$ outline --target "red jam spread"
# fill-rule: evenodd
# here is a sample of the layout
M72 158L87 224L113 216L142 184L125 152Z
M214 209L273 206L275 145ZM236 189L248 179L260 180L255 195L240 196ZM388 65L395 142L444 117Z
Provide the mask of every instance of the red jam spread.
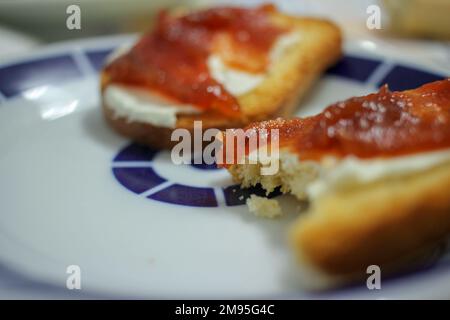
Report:
M338 157L352 155L362 158L398 156L420 152L431 151L450 147L450 78L445 80L426 84L416 89L400 92L391 92L387 86L382 87L379 92L360 97L356 97L331 105L319 114L311 117L286 120L271 120L250 125L247 129L252 127L257 132L262 129L279 129L279 147L287 147L296 152L301 159L317 160L326 155L332 155Z
M214 110L225 116L232 118L240 116L240 108L237 99L226 90L223 85L213 79L208 70L207 63L208 56L212 53L219 55L226 64L251 72L260 72L265 70L268 64L270 49L277 37L286 30L275 25L271 20L271 14L276 10L271 4L251 9L228 7L214 8L189 14L181 17L173 17L163 10L159 15L154 30L141 38L131 51L112 62L106 69L110 82L149 88L171 99L184 104L191 104L203 110Z

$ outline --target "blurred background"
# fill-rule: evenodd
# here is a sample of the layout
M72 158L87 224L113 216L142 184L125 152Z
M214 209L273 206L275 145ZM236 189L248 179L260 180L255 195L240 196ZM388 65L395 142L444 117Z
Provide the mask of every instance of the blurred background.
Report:
M78 38L141 32L150 26L157 11L163 7L198 7L222 4L252 5L268 1L250 0L243 1L211 0L56 0L0 0L0 61L12 55L25 52L46 44ZM272 0L284 11L295 13L326 17L334 20L340 24L347 36L358 37L375 37L387 41L400 42L409 52L411 44L436 44L444 48L437 59L445 59L450 55L448 47L450 36L450 0L285 0ZM378 5L382 10L382 30L369 30L366 26L367 8L372 5ZM79 5L81 12L81 30L67 30L66 23L68 5ZM430 55L425 51L419 54Z
M272 2L283 11L294 14L325 17L338 23L342 29L346 38L358 41L368 49L378 53L381 45L384 53L414 62L418 62L450 72L450 0L276 0L103 0L0 0L0 63L12 58L33 52L41 46L73 40L122 34L139 33L149 29L153 23L156 13L163 8L198 8L219 5L229 5L252 6L268 2ZM65 24L70 14L66 12L70 5L76 5L80 8L81 29L69 30ZM372 12L374 5L380 8L381 29L371 29L367 27L367 21Z
M229 4L250 6L266 2L266 0L102 0L0 0L0 63L18 55L25 55L42 46L69 40L143 32L151 26L157 12L162 8L179 7L196 8L214 5ZM450 0L277 0L272 0L282 11L299 14L325 17L335 21L341 26L347 39L365 41L366 45L374 50L380 45L392 55L399 55L410 60L435 66L450 71ZM68 17L67 8L71 5L79 6L81 13L81 30L69 30L65 24ZM377 5L381 10L381 29L370 29L365 25L370 14L368 7Z

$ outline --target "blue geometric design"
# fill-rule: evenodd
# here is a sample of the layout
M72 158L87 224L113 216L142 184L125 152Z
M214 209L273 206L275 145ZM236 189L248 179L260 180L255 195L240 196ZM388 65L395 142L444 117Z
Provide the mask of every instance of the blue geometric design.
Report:
M7 98L15 96L29 89L45 85L56 84L82 77L82 73L79 69L72 56L67 54L59 56L44 58L10 65L0 68L0 90Z
M88 51L87 50L86 55L88 59L94 68L98 71L100 71L103 67L107 56L111 53L113 49L109 48L110 49L92 50Z
M217 207L218 205L215 195L214 190L210 188L195 187L178 184L174 184L169 187L147 197L154 200L155 200L173 204L183 205L187 206L206 207Z
M406 66L396 65L378 84L379 87L387 83L391 91L400 91L417 88L422 85L427 83L432 82L443 79L444 77L424 71L411 68Z
M365 58L358 57L354 56L346 55L335 65L327 70L326 74L331 74L350 79L360 82L366 82L373 73L381 63L382 61Z
M146 167L117 167L112 169L114 175L119 182L125 187L135 193L139 194L162 183L167 180L158 175L152 168Z
M112 163L123 164L113 168L113 173L117 180L126 188L135 193L140 194L159 185L168 180L160 176L148 165L143 167L138 167L131 165L126 167L126 162L150 162L158 152L146 146L140 145L136 143L131 143L120 151L114 159ZM180 184L172 184L163 189L149 195L147 198L167 203L179 205L202 207L217 207L218 203L214 189L210 187L197 187ZM224 195L226 206L233 206L245 204L246 199L253 194L261 196L266 196L264 190L259 186L243 189L236 185L233 185L220 190ZM195 168L201 170L220 170L215 164L209 165L204 163L198 164L189 164ZM274 197L282 193L277 189L268 196L270 198Z

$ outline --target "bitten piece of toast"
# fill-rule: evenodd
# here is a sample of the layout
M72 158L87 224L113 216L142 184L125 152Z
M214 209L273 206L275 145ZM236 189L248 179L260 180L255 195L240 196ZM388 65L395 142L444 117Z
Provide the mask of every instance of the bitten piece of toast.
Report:
M289 237L296 255L302 263L324 274L346 278L366 274L367 266L376 265L386 271L390 271L445 239L450 233L450 78L424 85L415 89L399 92L391 92L384 86L378 93L353 98L331 105L318 115L302 119L279 120L267 121L249 126L249 128L270 128L279 130L280 151L273 160L278 162L279 170L273 175L261 175L261 163L251 164L247 159L240 164L235 163L227 167L235 181L246 187L260 184L269 193L279 186L282 192L292 194L300 200L309 200L309 207L293 225Z

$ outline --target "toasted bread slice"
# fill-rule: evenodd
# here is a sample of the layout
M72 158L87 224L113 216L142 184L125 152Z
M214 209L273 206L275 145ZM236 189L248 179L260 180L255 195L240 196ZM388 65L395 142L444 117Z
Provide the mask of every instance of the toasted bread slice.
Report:
M215 112L209 111L198 114L177 114L176 128L185 128L193 132L193 122L201 119L203 131L209 128L223 129L241 127L251 122L283 116L289 116L297 105L300 99L306 94L313 83L325 69L335 62L341 56L341 34L339 28L334 24L328 21L311 18L294 17L275 12L272 16L273 22L281 26L285 26L300 34L300 40L286 50L280 58L276 60L262 82L254 89L237 97L243 117L239 119L229 119ZM158 148L171 148L175 143L170 139L171 133L175 129L138 121L129 121L124 117L116 117L111 107L107 105L102 95L102 103L104 114L109 124L119 133L141 143ZM101 75L101 84L102 92L110 83L108 72L103 71Z
M309 208L295 222L289 234L290 242L302 266L320 273L345 278L350 278L365 274L367 267L374 264L379 266L385 270L390 269L420 252L444 239L450 232L450 160L448 162L421 172L405 175L394 176L370 183L349 185L311 199ZM306 191L308 185L318 177L320 169L318 164L299 161L297 155L286 150L282 150L279 157L280 169L276 175L260 176L260 164L245 164L233 165L228 168L235 181L245 187L261 184L268 193L280 186L283 192L292 194L300 200L308 199Z
M412 259L450 235L450 149L448 145L450 136L449 121L450 79L428 84L413 90L389 93L384 88L377 94L349 99L350 103L342 102L326 109L321 114L306 119L274 120L250 126L257 128L273 127L280 128L285 135L280 134L280 151L274 160L278 162L279 170L273 175L261 175L262 163L251 164L248 158L240 164L232 164L228 169L235 181L246 187L260 184L268 193L280 186L282 192L292 194L300 200L309 200L309 207L294 224L289 234L290 242L299 260L303 265L321 273L346 279L365 274L368 266L376 265L387 271L401 267L401 263ZM338 153L350 147L353 153L359 151L354 146L360 141L363 152L371 152L368 133L374 132L377 146L381 149L381 156L357 157L353 154L318 158L307 158L308 142L315 141L321 146ZM382 152L395 146L395 139L384 145L380 137L392 138L421 133L424 140L405 138L397 147L414 148L415 152L387 156ZM331 120L333 112L346 118L341 123L346 126L336 128L330 141L324 143L320 131L330 132L320 116ZM366 108L369 119L379 115L375 123L376 131L367 126L349 127L350 123L361 124L366 118L362 114ZM416 151L428 143L436 143L436 149ZM315 122L317 126L308 125L294 127L293 123L307 123ZM397 125L388 125L383 128L384 121L392 121ZM344 144L336 136L337 131L348 144ZM432 120L439 116L443 122L439 123ZM379 110L375 109L373 101L378 101ZM426 133L431 130L433 135L426 138ZM356 102L361 104L361 110L355 107ZM396 116L404 120L398 123ZM384 136L383 129L390 135ZM390 100L392 104L382 104ZM350 140L353 134L356 140ZM409 104L403 102L405 98ZM352 109L345 109L349 105Z

